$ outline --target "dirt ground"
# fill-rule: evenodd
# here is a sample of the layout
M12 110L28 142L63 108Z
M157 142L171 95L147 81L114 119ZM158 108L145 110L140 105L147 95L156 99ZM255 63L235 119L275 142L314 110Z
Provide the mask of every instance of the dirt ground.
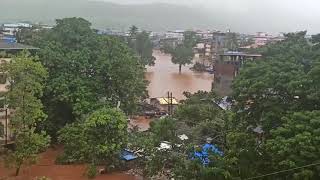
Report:
M151 119L149 119L143 116L136 116L138 117L131 118L129 123L128 126L130 128L137 127L139 131L143 132L149 130L151 121Z
M41 177L45 176L53 180L87 180L86 176L84 175L86 167L85 165L57 165L54 163L56 158L58 154L62 152L62 148L58 148L52 149L52 148L39 155L38 164L22 168L18 177L14 177L15 169L6 169L3 164L3 162L0 162L0 180L33 180L37 177ZM137 177L123 173L114 173L116 174L98 175L94 180L141 180L142 178Z

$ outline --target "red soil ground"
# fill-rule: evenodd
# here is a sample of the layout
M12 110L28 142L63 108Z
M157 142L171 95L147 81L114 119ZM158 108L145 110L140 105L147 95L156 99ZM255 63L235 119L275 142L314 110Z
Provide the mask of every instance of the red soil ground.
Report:
M18 177L14 177L15 169L6 169L3 164L3 162L0 162L0 180L33 180L37 177L41 177L45 176L53 180L88 180L84 174L86 169L86 165L56 165L55 162L56 157L62 152L62 147L57 149L49 149L45 152L39 155L38 164L22 168ZM138 180L142 178L140 178L125 174L126 173L114 173L116 174L98 175L94 180Z

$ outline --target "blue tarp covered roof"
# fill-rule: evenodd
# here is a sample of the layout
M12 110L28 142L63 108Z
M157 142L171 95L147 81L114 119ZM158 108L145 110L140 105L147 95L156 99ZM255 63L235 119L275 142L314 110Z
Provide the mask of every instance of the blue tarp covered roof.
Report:
M223 152L222 152L214 145L212 144L208 144L208 143L204 145L203 144L202 151L195 151L193 155L192 159L197 159L201 160L202 164L204 165L208 165L210 163L209 156L210 153L219 154L217 155L223 156Z
M134 154L135 153L128 150L123 150L121 153L121 159L128 161L129 161L139 158Z

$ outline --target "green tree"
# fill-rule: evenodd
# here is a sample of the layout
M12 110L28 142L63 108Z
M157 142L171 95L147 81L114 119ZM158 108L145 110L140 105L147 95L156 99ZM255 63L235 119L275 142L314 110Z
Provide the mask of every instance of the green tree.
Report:
M285 40L274 44L270 44L258 50L263 56L263 60L245 64L233 84L233 96L236 102L233 109L235 114L230 126L231 130L228 134L227 142L229 156L233 163L231 167L234 176L245 178L255 176L315 162L307 158L304 153L314 157L312 149L317 149L317 142L311 138L312 144L305 140L312 134L313 129L304 130L304 127L309 127L311 119L317 115L317 113L309 113L319 109L319 95L318 91L319 85L316 80L319 76L319 49L315 46L305 37L306 32L299 32L285 34ZM305 171L296 171L294 176L285 173L278 176L273 176L269 179L291 179L295 178L300 179L309 179L317 176L318 171L314 169L309 169ZM258 126L264 131L261 135L253 131ZM307 146L311 151L305 151L303 146ZM317 40L315 38L312 42L316 44ZM295 141L299 141L299 146ZM298 154L303 150L303 154Z
M147 65L152 66L155 64L155 57L153 57L153 45L150 38L150 34L147 32L146 31L138 32L138 28L136 26L132 26L129 30L130 37L127 39L129 47L134 50L134 51L137 55L139 59L141 64L145 66Z
M194 55L192 47L187 47L183 45L178 45L174 50L171 55L172 55L172 63L180 65L179 66L179 73L181 73L182 67L188 64L192 64L192 62Z
M134 48L136 52L141 60L141 62L143 65L147 65L151 66L155 64L155 58L156 57L152 56L153 52L153 46L148 33L146 31L142 31L142 32L137 34L135 40L134 44Z
M233 84L233 91L234 97L237 102L235 106L238 118L242 119L243 127L262 125L268 135L269 130L279 126L282 122L278 120L288 111L312 110L319 106L318 99L314 97L312 99L306 92L312 94L316 93L311 75L312 69L316 68L316 59L311 61L313 52L310 51L310 46L305 37L305 32L286 35L287 39L279 43L269 45L260 50L264 56L264 60L254 62L245 64Z
M4 135L4 128L5 128L3 124L1 122L0 124L0 136L3 137Z
M8 159L9 164L16 166L16 175L18 175L21 167L26 161L31 162L35 160L37 154L48 146L50 139L44 132L37 132L36 129L37 124L46 119L46 115L43 111L43 106L40 99L43 93L44 83L48 75L47 71L41 64L37 58L30 56L26 51L18 56L13 58L10 64L6 67L10 84L9 91L7 95L8 98L9 108L14 109L14 115L10 118L11 129L15 135L15 143L16 147L14 151L9 154Z
M271 161L271 165L275 171L294 168L307 165L314 163L319 163L320 155L320 141L319 137L320 133L320 111L313 111L311 112L296 112L293 114L283 117L283 125L271 131L272 138L266 142L266 146L267 150L272 154ZM273 176L279 179L287 178L286 179L320 179L320 169L315 166L313 167L307 168L288 173L281 174Z
M192 64L192 62L194 55L193 48L197 42L196 34L194 32L190 31L186 31L184 34L184 38L183 43L174 48L171 53L172 57L172 62L179 65L179 73L181 73L181 69L183 65L184 66L188 64Z
M65 125L84 118L88 114L94 110L105 105L115 107L120 100L121 104L120 108L127 113L134 113L137 107L137 103L147 95L146 90L147 83L144 79L144 74L145 68L134 54L126 45L116 38L107 36L97 35L90 27L90 23L82 18L67 18L65 19L57 20L57 24L53 29L41 34L41 38L37 38L33 45L42 47L39 53L40 60L48 70L49 76L43 99L46 111L49 117L42 125L53 137L57 137L56 132Z
M139 31L138 27L137 27L134 25L130 27L129 32L131 38L135 38L138 33L138 29Z
M67 126L61 130L60 141L64 144L65 148L64 155L65 161L70 163L79 162L85 162L89 163L93 166L104 164L113 165L117 162L119 158L120 152L127 144L128 135L127 134L127 123L126 116L120 110L103 108L92 113L85 121L80 123Z

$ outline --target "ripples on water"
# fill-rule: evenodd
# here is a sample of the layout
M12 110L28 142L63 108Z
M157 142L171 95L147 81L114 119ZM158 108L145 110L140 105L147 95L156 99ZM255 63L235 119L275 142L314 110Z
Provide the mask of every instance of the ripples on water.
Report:
M180 100L186 98L182 95L184 91L192 92L197 92L198 90L209 91L211 90L211 86L214 78L214 75L207 73L197 73L190 70L191 65L185 66L182 67L182 72L180 75L178 65L173 64L171 61L171 55L164 54L159 51L154 51L154 57L156 57L156 62L155 66L147 68L146 79L151 82L148 87L149 97L160 97L167 96L167 92L169 91L173 93L173 96Z

